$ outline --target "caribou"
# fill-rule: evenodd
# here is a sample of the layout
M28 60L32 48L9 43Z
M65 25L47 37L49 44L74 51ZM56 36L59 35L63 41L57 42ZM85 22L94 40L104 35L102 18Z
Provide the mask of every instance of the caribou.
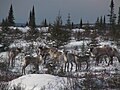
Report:
M74 63L76 67L76 71L80 68L81 68L82 63L85 62L86 66L86 69L88 69L89 63L88 65L89 56L91 55L80 56L73 52L70 52L66 50L63 50L63 52L59 52L58 50L54 48L50 48L49 51L50 57L56 62L61 62L62 61L63 62L65 66L64 65L64 70L65 72L67 68L67 71L71 71L73 70L73 63ZM70 70L69 69L70 67Z
M40 71L39 70L39 65L44 63L45 65L45 60L48 53L47 53L49 48L45 47L39 46L36 51L36 56L31 55L33 54L27 55L26 56L25 55L23 64L22 69L22 74L26 74L25 70L27 66L31 64L34 65L36 72Z
M106 46L98 47L99 46L95 47L91 47L90 50L92 56L93 54L96 58L96 65L98 65L101 59L99 59L103 56L106 56L110 58L108 64L109 66L111 64L112 66L113 62L113 57L117 57L119 62L120 62L120 55L117 49L116 48L105 45Z
M26 74L25 70L26 68L29 64L33 64L35 68L36 71L39 71L39 63L40 65L43 61L43 59L42 55L38 54L37 55L36 57L28 55L25 56L22 68L22 74Z
M21 49L19 48L11 48L10 50L9 48L8 55L8 65L12 67L15 65L15 58L21 51Z

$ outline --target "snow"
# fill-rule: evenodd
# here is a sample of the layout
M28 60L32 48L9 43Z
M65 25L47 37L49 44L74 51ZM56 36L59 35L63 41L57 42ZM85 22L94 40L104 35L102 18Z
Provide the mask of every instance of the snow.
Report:
M18 29L24 33L28 31L30 28L28 26L24 27L14 27L12 26L8 28L16 30L17 29ZM49 28L50 27L43 27L39 28L35 28L42 32L47 32Z
M55 76L48 74L27 74L29 75L25 75L13 80L9 82L10 88L15 85L15 86L19 85L24 88L26 89L24 90L34 90L32 89L36 90L40 90L44 88L46 89L44 90L60 90L58 89L62 87L63 89L67 84L67 79L62 77Z
M27 74L29 75L25 75L13 80L9 82L10 87L11 89L14 85L18 86L18 85L22 86L26 90L40 90L45 88L45 90L57 90L61 88L63 88L67 86L68 86L67 79L68 78L55 76L48 74ZM115 61L113 65L107 66L103 64L104 65L95 66L95 65L94 61L91 60L92 63L90 65L90 69L88 69L94 73L97 71L99 71L96 73L100 73L105 70L107 71L105 72L108 72L112 74L113 73L115 73L115 69L119 70L120 72L120 63ZM44 47L44 44L45 46L44 41L38 42L27 42L24 40L15 40L14 43L13 43L8 47L29 47L32 43L35 46L43 44ZM15 67L12 69L10 70L13 72L20 72L21 74L21 69L22 63L24 59L24 53L19 54L16 58ZM71 42L64 46L67 47L71 49L77 46L77 47L81 47L83 44L84 43L86 45L91 41L87 40L81 41L71 40ZM117 48L115 44L112 43L114 42L108 41L102 41L99 36L97 39L99 40L99 44L102 46L107 45ZM0 58L2 61L5 60L7 61L8 59L8 54L7 52L3 52L1 53L0 54ZM9 27L12 29L18 29L22 31L23 32L28 32L26 31L30 29L29 27ZM36 28L41 32L47 32L49 28L47 27L42 27L40 28ZM74 33L75 32L82 32L86 31L84 29L80 29L76 28L77 29L72 29ZM30 66L26 67L26 73L28 73L30 71L31 67L31 65L28 65ZM82 71L79 71L81 72L77 72L82 76L84 76L87 71L86 72ZM40 71L43 71L44 73L42 66L42 65L39 66L42 68ZM0 46L1 48L1 43ZM35 56L34 54L33 56Z
M0 48L1 47L4 45L0 44Z
M80 29L76 28L71 30L74 32L84 32L86 30L84 29Z
M84 45L88 45L86 44L90 41L73 41L64 46L67 47L73 47L78 46L82 46L84 42Z
M21 31L25 33L26 32L30 29L28 26L24 27L14 27L12 26L8 28L12 29L16 30L14 29L19 29Z
M49 28L50 27L42 27L40 28L36 28L40 31L43 32L47 32Z
M0 53L0 61L7 61L8 57L8 52L4 52Z

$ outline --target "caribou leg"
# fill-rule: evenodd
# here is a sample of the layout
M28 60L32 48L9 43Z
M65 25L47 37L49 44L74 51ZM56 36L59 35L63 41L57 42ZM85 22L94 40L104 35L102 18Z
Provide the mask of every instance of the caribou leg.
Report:
M69 61L67 64L67 70L69 73Z
M114 57L110 56L110 59L108 63L108 67L111 63L112 66L113 62L113 58Z
M23 66L22 69L22 74L25 75L25 70L26 66Z
M39 73L39 65L37 64L33 65L35 66L35 72L38 73Z
M98 66L99 62L100 56L96 56L96 61L95 65Z
M87 65L86 69L88 69L89 65L88 61L86 59L86 65Z
M73 67L73 63L71 61L71 67L70 71L72 71Z
M66 61L65 64L64 71L66 71L67 63Z
M11 67L14 67L14 59L12 57L11 62Z
M25 75L26 74L25 69L29 64L25 64L24 66L23 64L22 70L22 74Z
M78 63L75 62L76 68L75 72L76 70L77 72L79 68L78 67Z

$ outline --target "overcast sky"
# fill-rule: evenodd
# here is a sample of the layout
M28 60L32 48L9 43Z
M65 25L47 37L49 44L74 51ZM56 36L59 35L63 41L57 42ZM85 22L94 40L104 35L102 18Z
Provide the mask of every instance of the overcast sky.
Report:
M91 22L95 22L97 17L99 16L106 15L109 13L109 9L110 1L112 0L0 0L0 21L8 15L8 13L11 3L13 6L15 21L16 22L23 23L27 21L29 16L29 13L33 6L33 5L35 6L36 20L36 21L38 24L42 22L46 17L47 21L53 22L58 14L59 10L60 10L62 17L62 18L65 23L69 12L71 16L71 21L73 21L75 23L79 23L80 19L82 18L84 22L88 22L87 21ZM115 13L118 13L118 7L120 7L120 0L114 0L115 6Z

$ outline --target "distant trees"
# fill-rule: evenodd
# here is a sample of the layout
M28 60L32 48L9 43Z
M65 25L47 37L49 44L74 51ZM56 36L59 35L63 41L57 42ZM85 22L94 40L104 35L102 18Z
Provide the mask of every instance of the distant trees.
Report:
M11 26L15 26L15 22L14 19L15 21L13 13L13 8L12 4L11 4L8 15L6 18L7 19L3 19L1 24L2 28L2 31L0 33L0 40L1 38L0 43L6 44L4 45L8 46L10 43L11 42L14 40L11 38L14 36L10 34L13 34L12 30L8 27ZM11 37L9 37L10 35Z
M42 24L41 26L46 27L48 27L49 26L47 20L45 19L46 20L42 21L41 25Z
M99 29L99 23L100 25L99 17L98 17L95 23L95 29Z
M103 34L102 35L105 33L106 29L106 17L104 16L105 17L101 16L100 18L98 17L95 23L95 29L97 29L99 34Z
M28 31L26 38L28 40L36 40L36 39L39 35L39 33L37 29L36 28L35 15L34 5L31 12L30 10L29 18L28 25L30 28Z
M7 33L8 29L8 19L6 18L7 19L3 19L1 24L2 28L2 31L5 33Z
M36 27L35 18L35 14L34 5L31 12L30 10L29 19L29 24L28 24L31 29L34 29Z
M14 19L15 21L13 13L13 8L12 4L11 4L8 15L6 18L7 19L3 19L1 24L2 28L2 31L6 32L7 30L8 32L8 26L14 26L15 24Z

